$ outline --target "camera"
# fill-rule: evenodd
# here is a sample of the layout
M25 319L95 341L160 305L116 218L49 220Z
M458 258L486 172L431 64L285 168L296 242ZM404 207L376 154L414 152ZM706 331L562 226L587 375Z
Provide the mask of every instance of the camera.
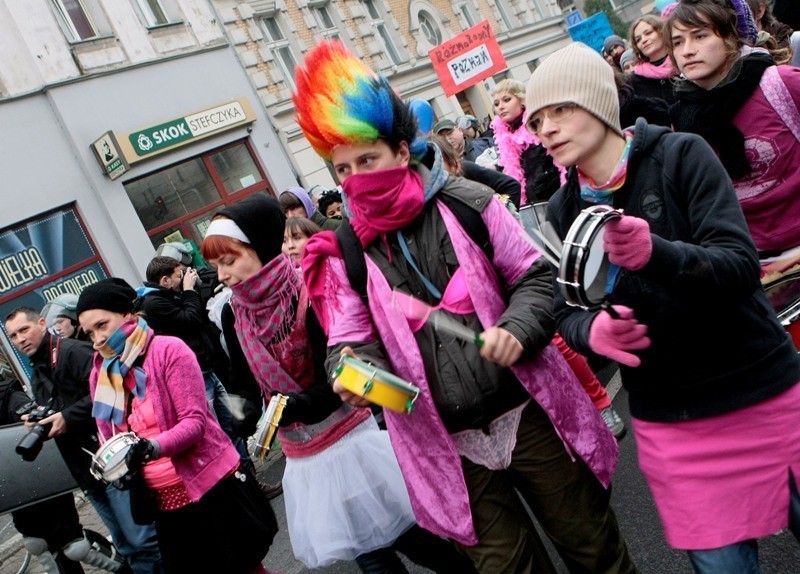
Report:
M24 435L17 445L15 450L24 460L29 462L35 460L41 450L51 428L52 424L40 425L40 421L56 413L49 405L38 405L34 400L17 409L16 414L20 416L28 414L28 422L36 423L34 427L28 434Z

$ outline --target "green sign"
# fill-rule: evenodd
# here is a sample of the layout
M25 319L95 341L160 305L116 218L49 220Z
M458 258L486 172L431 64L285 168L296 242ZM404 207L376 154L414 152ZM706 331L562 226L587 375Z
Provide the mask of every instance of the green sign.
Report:
M148 155L190 139L194 137L190 130L185 118L181 118L169 122L137 132L129 134L129 140L135 152L139 156L143 156Z
M230 103L225 104L135 132L129 134L128 137L135 153L140 157L150 155L164 149L178 145L186 141L235 126L247 121L247 115L242 105L238 100Z

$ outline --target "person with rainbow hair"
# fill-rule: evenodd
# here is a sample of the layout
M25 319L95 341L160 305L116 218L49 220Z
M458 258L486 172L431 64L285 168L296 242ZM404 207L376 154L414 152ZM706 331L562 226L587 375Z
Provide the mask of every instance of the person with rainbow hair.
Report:
M299 125L317 153L331 163L343 187L344 219L337 233L318 233L307 242L302 263L311 303L328 338L327 373L332 373L342 354L353 355L394 372L422 389L412 413L405 415L384 411L390 438L408 488L417 524L456 543L482 573L556 572L514 489L523 496L572 573L637 572L609 504L611 478L617 463L618 444L552 342L554 332L553 297L549 265L522 236L518 224L487 187L447 173L439 149L425 140L432 118L423 116L424 106L403 103L384 77L376 74L338 42L323 42L311 51L296 72L297 90L293 97ZM480 333L482 346L462 342L406 315L396 302L402 293L423 300L467 329ZM345 390L334 377L333 388L348 404L366 406L366 400ZM365 268L363 288L352 264L357 259Z

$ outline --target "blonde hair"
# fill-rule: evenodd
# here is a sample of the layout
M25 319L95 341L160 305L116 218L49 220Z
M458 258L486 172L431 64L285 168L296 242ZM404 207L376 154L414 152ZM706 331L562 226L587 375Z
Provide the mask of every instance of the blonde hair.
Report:
M523 104L525 100L526 89L525 84L517 80L511 79L504 79L495 85L495 86L491 91L489 96L493 98L497 95L507 92L517 97Z

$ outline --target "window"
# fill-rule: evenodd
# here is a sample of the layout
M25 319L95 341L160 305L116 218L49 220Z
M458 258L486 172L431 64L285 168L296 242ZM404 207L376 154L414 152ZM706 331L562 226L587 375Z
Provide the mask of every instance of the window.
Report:
M420 29L425 38L430 45L435 46L441 44L442 40L441 32L431 15L424 11L419 12L419 23Z
M167 237L177 232L185 239L192 239L199 243L203 239L205 227L215 212L222 207L256 191L269 190L269 185L247 142L237 142L123 184L124 188L153 244L157 246Z
M322 5L312 9L320 34L329 39L339 39L339 32L330 13L328 5Z
M294 89L294 72L296 65L296 61L290 47L288 39L281 28L276 16L267 16L259 19L263 31L265 36L264 41L272 54L276 65L283 77L284 82Z
M496 5L498 10L505 29L506 31L510 31L514 29L513 21L514 22L512 17L513 13L508 3L504 0L497 0Z
M147 26L151 27L168 24L170 21L159 0L137 0L138 5L145 19Z
M468 28L474 27L476 24L476 20L470 7L465 3L458 5L457 10L464 20Z
M57 12L57 16L70 37L71 40L76 41L84 40L96 37L98 35L89 15L81 0L55 0L55 5Z
M371 26L376 30L384 48L384 51L394 65L402 64L403 60L400 55L386 25L384 17L375 4L374 0L362 0L362 3L366 9L369 16Z

